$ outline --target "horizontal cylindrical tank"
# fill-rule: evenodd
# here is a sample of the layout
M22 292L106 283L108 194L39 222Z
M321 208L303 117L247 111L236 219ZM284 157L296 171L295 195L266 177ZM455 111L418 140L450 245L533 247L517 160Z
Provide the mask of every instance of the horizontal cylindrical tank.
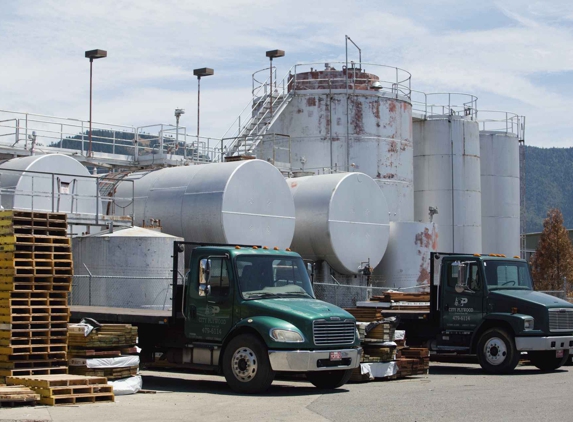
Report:
M429 222L431 213L440 230L440 252L480 253L482 249L481 226L481 201L479 128L476 121L456 116L445 117L414 122L414 179L415 193L414 200L416 221Z
M482 232L483 252L504 254L508 256L520 256L520 193L519 142L517 134L488 131L480 131L482 213Z
M0 164L0 184L2 191L1 205L6 209L15 209L92 214L102 211L98 198L98 185L95 179L90 178L90 173L82 164L72 157L60 154L50 154L11 159Z
M388 248L380 265L374 270L374 280L377 286L397 288L405 288L409 291L423 290L430 285L430 254L440 249L438 241L438 231L435 223L401 222L390 222L390 238Z
M107 231L92 235L73 238L72 246L75 274L74 287L72 291L72 304L83 305L134 308L143 308L167 310L172 308L173 242L183 239L158 232L137 227L132 227L111 232ZM179 260L179 273L184 274L184 260Z
M163 232L182 237L187 241L232 244L263 245L271 247L288 248L291 243L295 226L294 201L281 173L276 167L262 160L248 160L235 162L168 168L150 172L135 173L126 178L134 181L133 188L130 182L120 182L115 196L126 200L118 200L118 204L126 207L126 213L133 213L135 223L154 219L161 220ZM133 189L135 198L133 206L129 204Z
M311 176L286 179L294 197L296 213L296 225L292 249L301 254L304 258L316 261L324 260L336 271L342 274L357 274L360 267L370 260L370 265L374 267L381 261L388 243L389 229L388 207L384 195L373 179L363 173L343 173L329 175Z

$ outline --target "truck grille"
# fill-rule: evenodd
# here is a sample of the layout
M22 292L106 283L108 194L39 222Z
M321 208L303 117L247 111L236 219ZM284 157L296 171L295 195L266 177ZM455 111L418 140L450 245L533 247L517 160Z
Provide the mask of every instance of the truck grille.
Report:
M355 339L356 326L354 320L317 320L313 322L313 332L315 345L329 345L350 344L354 343Z
M555 309L549 309L549 329L554 332L559 331L573 331L573 309L561 308Z

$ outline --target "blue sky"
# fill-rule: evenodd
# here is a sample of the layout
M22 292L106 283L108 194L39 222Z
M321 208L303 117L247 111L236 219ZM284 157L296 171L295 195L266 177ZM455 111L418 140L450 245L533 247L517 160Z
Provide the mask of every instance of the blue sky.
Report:
M493 1L436 0L426 1L283 1L214 0L210 2L141 0L137 1L106 0L94 1L41 0L33 2L3 0L0 4L0 109L88 119L89 63L83 56L85 50L99 48L108 50L108 58L94 62L94 120L135 126L159 123L174 123L173 111L177 106L187 110L180 122L193 134L195 130L197 82L191 70L207 66L215 69L215 76L202 79L201 134L221 137L251 99L251 73L268 66L265 50L278 48L286 50L286 57L274 61L282 77L295 63L344 61L344 34L349 35L363 50L363 61L399 67L412 72L412 88L426 92L462 92L477 95L479 109L510 111L527 117L526 144L548 147L573 147L573 2L558 0L548 2L507 0Z

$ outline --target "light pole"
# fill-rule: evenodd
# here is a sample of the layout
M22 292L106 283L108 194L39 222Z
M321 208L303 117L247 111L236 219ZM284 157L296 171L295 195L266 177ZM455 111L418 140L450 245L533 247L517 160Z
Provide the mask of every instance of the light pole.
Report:
M199 142L200 126L200 83L201 77L214 75L214 70L210 68L201 68L199 69L194 69L193 73L196 77L197 75L198 83L198 95L197 118L197 143Z
M176 118L176 143L175 149L176 151L179 147L179 122L180 118L185 112L185 110L180 108L176 108L174 114ZM186 145L184 145L184 154L185 156L186 149Z
M270 116L272 119L273 111L273 98L272 94L273 88L273 83L272 79L273 69L272 64L273 58L277 58L282 57L286 54L283 50L277 50L279 49L275 50L271 50L266 52L266 56L269 57L270 61Z
M93 64L93 60L96 59L103 58L107 57L107 51L99 49L87 51L85 53L85 57L90 59L90 91L89 114L89 136L88 157L92 157L92 86Z

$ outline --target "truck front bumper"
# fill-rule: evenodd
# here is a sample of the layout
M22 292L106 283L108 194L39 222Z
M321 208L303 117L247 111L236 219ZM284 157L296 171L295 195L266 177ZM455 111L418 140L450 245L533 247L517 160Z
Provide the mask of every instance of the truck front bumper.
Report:
M549 336L547 337L516 337L515 340L516 347L518 351L543 351L550 350L573 349L573 336Z
M305 350L288 351L276 350L269 350L269 358L271 366L274 371L292 371L299 372L318 371L338 369L353 369L359 366L362 348L353 348L355 349L329 350L319 350L315 351ZM338 361L330 361L330 352L341 352L342 359Z

